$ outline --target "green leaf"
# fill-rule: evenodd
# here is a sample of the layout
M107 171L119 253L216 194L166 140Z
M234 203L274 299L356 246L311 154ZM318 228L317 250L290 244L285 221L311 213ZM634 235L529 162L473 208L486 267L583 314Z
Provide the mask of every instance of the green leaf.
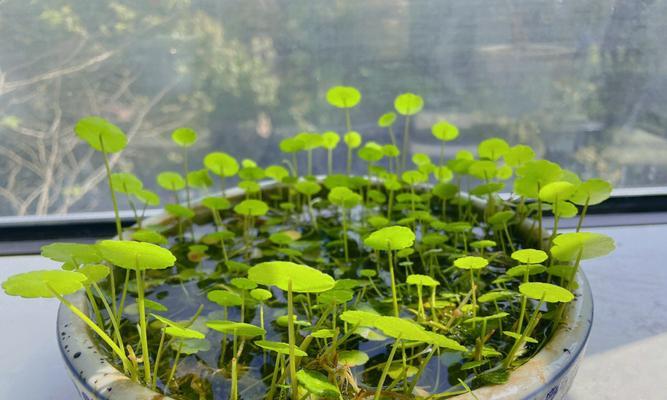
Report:
M396 113L392 112L390 112L383 114L378 120L378 126L383 127L387 127L392 126L395 122L397 117Z
M260 288L255 288L250 291L250 294L253 299L263 302L269 299L273 296L271 292L268 290Z
M329 89L326 94L326 99L329 104L337 108L352 108L356 106L360 101L362 97L360 91L354 87L348 86L334 86Z
M24 297L25 298L50 298L55 297L49 288L50 287L57 293L62 296L74 293L83 288L83 284L87 281L87 277L83 274L78 272L58 270L38 270L10 276L7 280L2 283L2 287L7 295Z
M139 201L149 206L156 206L160 204L160 197L155 193L147 189L143 189L133 194Z
M504 154L504 159L508 166L513 167L517 167L531 161L535 158L535 153L531 147L526 145L519 144L512 147Z
M489 217L488 222L490 225L497 226L501 226L507 224L515 215L514 211L507 210L505 211L500 211Z
M41 255L52 260L65 263L66 262L71 262L77 265L83 264L100 263L103 259L95 246L96 245L73 243L52 243L41 248Z
M307 180L303 180L298 182L293 187L300 193L308 196L312 196L316 194L321 190L321 186L317 183L312 181Z
M125 194L134 194L138 192L143 189L143 184L134 174L128 173L111 173L111 180L114 191Z
M394 102L394 106L398 113L405 116L414 115L421 111L423 107L424 103L422 97L412 93L404 93L398 96L397 96Z
M401 226L392 226L383 228L382 228L372 233L364 240L364 244L376 250L383 250L387 251L392 250L400 250L412 246L415 239L415 234L411 229Z
M499 301L511 298L517 295L516 293L511 291L505 290L496 291L488 292L480 296L477 300L481 303Z
M266 176L278 182L282 182L284 178L288 177L289 175L289 171L285 168L281 166L277 165L273 165L266 168L265 171Z
M296 376L299 383L310 393L323 398L339 399L340 394L338 387L328 382L327 377L318 371L302 369L297 372Z
M315 331L310 334L312 337L325 339L326 338L332 338L336 335L336 331L332 329L320 329L316 331Z
M123 268L135 270L156 269L163 269L174 265L176 259L172 253L168 250L159 246L149 243L128 241L108 240L102 240L95 245L106 260L115 265Z
M402 362L397 361L391 364L387 374L390 377L394 380L401 379L401 377L409 378L415 375L419 372L419 368L411 365L406 365L404 366Z
M557 181L546 184L542 187L539 192L539 198L543 201L549 203L553 203L557 201L561 201L568 200L572 195L575 191L576 187L571 183L564 181Z
M168 311L168 308L162 304L152 300L148 299L144 299L144 304L146 309L148 309L160 312L164 312Z
M223 177L230 177L235 175L239 170L239 165L235 158L226 153L220 152L213 152L206 155L203 161L205 167L209 169L213 174Z
M197 138L197 134L193 129L189 128L178 128L172 132L171 138L175 143L181 147L185 148L190 147L195 144Z
M612 238L603 234L587 232L576 232L574 233L567 233L559 235L553 240L553 245L550 251L555 258L561 261L575 261L581 251L581 259L589 259L603 256L608 254L615 249L615 244Z
M95 150L107 153L115 153L124 149L127 144L127 138L121 129L115 125L102 118L94 116L89 116L81 119L75 125L74 130L77 136L88 143Z
M529 276L542 273L546 271L546 266L539 264L523 264L511 268L506 271L506 274L511 277L523 277L527 272Z
M538 160L536 161L530 161L521 166L516 171L517 178L514 183L514 192L522 196L533 198L537 198L539 194L539 189L550 183L561 179L562 174L562 170L559 165L546 160Z
M544 300L545 302L552 303L560 302L565 303L572 301L574 296L571 292L564 288L556 285L540 282L528 282L520 285L519 288L520 293L530 298L537 300Z
M404 171L400 178L406 183L413 186L427 181L428 177L419 171L414 170Z
M382 316L378 314L366 311L354 310L349 310L344 312L340 315L340 319L346 322L352 326L361 326L374 327L374 321Z
M275 286L284 291L288 291L288 283L291 279L292 285L292 291L302 293L316 293L326 291L334 287L335 282L332 277L313 268L308 266L289 262L277 261L271 262L264 262L250 268L248 272L248 278L256 283L268 286Z
M212 290L207 295L207 299L223 307L227 307L240 306L243 302L242 297L236 293L224 290Z
M523 249L515 251L511 254L511 258L524 264L538 264L546 261L548 257L547 253L541 250L533 249Z
M165 206L165 211L169 214L173 216L186 219L190 219L195 216L195 212L189 208L185 206L178 204L169 204Z
M159 173L156 179L159 186L166 190L173 191L179 191L185 188L186 183L183 177L177 172L169 171Z
M478 185L470 190L470 194L477 196L486 196L490 194L498 192L504 188L504 183L500 182L491 182L483 184Z
M327 131L327 132L322 133L322 145L325 149L332 150L336 148L340 140L340 135L339 135L335 132L331 131Z
M489 180L495 177L497 172L497 167L495 161L483 160L476 160L471 162L468 169L468 173L473 176L481 180Z
M496 161L503 156L509 151L509 147L508 143L504 140L499 138L490 138L483 141L479 143L478 148L478 154L480 158Z
M338 352L338 366L341 366L350 368L363 365L367 363L370 357L364 352L357 350L345 350Z
M187 174L186 179L188 186L190 187L202 189L211 187L214 183L212 179L209 174L208 170L204 169L192 171Z
M433 194L443 200L453 199L458 193L459 189L457 185L448 183L438 183L433 187L432 192Z
M252 281L247 278L241 277L231 278L230 282L232 285L239 289L246 290L251 290L256 288L257 287L256 283Z
M317 301L322 304L344 304L350 301L354 297L354 293L352 290L342 289L332 289L325 292L320 293L317 298Z
M182 339L172 342L171 347L173 350L178 351L182 354L190 355L195 354L199 352L203 352L211 350L211 345L209 341L204 339Z
M170 336L177 338L184 339L204 339L205 335L202 333L193 329L186 328L174 326L169 326L165 328L165 333Z
M361 135L358 132L354 131L348 131L344 136L344 141L348 147L353 149L357 148L361 145L362 139Z
M295 137L290 138L286 138L281 141L279 145L281 151L285 153L296 153L300 151L304 150L305 144L301 138Z
M78 269L77 272L84 274L87 278L83 285L92 285L93 283L97 283L106 278L110 273L110 269L108 266L100 264L87 264Z
M147 229L142 229L131 233L131 239L137 241L142 242L146 242L160 245L168 243L168 239L161 234L153 230Z
M290 345L287 343L271 341L263 340L253 342L258 346L263 349L276 352L277 353L285 355L289 355L290 351ZM305 357L309 355L299 348L295 346L294 351L295 355L299 357Z
M458 258L454 262L454 264L457 268L469 270L471 269L475 270L484 268L488 265L488 261L484 258L475 256L467 256Z
M231 334L237 336L251 338L251 337L262 336L266 334L265 330L257 326L251 324L233 321L217 320L211 320L206 322L206 326L214 330L227 334Z
M262 216L266 214L269 209L268 205L264 202L260 200L251 199L249 200L245 200L241 202L234 207L234 211L238 214L246 216Z
M493 320L497 319L501 319L506 317L510 315L506 312L500 312L487 316L480 316L469 318L464 321L466 324Z
M383 148L378 144L374 142L367 142L358 152L358 156L363 160L367 162L376 162L382 159L384 155Z
M329 192L328 196L328 200L335 205L344 208L352 208L360 204L363 198L358 194L346 187L335 187Z
M225 210L231 208L231 203L226 198L220 197L206 197L201 201L204 206L210 209L215 210Z
M575 191L569 200L578 205L585 205L588 198L588 205L595 205L604 201L610 197L613 188L609 182L599 179L590 179L577 186Z
M519 340L522 336L522 335L515 332L509 331L502 331L503 334L516 340ZM538 343L538 340L528 336L524 337L525 342L534 344Z
M439 285L439 282L431 277L426 275L416 274L412 274L407 276L406 282L411 285L424 286L434 287Z
M431 131L434 137L442 141L446 142L454 140L459 136L459 132L458 128L454 125L446 121L439 121L432 126Z
M496 241L490 240L478 240L480 241L476 241L469 243L470 247L478 249L483 249L496 247L497 245Z

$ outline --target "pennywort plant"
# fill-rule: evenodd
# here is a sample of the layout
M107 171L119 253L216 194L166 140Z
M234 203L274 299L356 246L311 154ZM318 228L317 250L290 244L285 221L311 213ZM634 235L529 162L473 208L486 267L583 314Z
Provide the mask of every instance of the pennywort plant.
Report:
M409 140L425 100L415 93L401 93L393 100L393 109L376 120L384 139L367 140L351 126L352 111L361 104L361 93L354 87L338 86L327 91L325 100L342 114L344 131L301 132L280 141L281 156L267 167L222 151L209 152L198 167L189 150L198 143L195 130L179 127L170 136L182 155L180 164L158 174L155 182L167 195L163 200L131 172L111 171L128 140L120 128L99 117L85 117L75 126L75 133L101 155L116 216L120 197L133 211L138 224L124 230L116 218L117 238L92 244L56 243L43 247L42 256L62 264L62 269L26 272L11 277L1 284L7 295L56 298L91 329L113 364L132 380L171 397L181 399L323 399L444 398L507 380L512 371L538 352L567 321L567 305L579 295L577 275L583 261L611 253L615 242L604 234L584 231L587 210L610 197L611 184L596 178L584 180L555 163L542 159L526 144L511 145L501 138L486 138L476 147L448 154L450 144L463 134L451 121L438 120L431 127L435 153L412 153ZM144 220L145 209L162 203L169 218ZM316 158L326 157L327 176L312 177ZM578 218L576 231L563 233L558 226L564 218ZM333 161L339 145L346 155L343 169L337 170ZM554 216L554 230L543 235L544 215ZM363 176L352 175L353 160L365 166ZM80 294L87 307L77 308L69 296ZM231 182L237 182L240 193L230 197ZM401 144L395 133L394 126L402 126Z

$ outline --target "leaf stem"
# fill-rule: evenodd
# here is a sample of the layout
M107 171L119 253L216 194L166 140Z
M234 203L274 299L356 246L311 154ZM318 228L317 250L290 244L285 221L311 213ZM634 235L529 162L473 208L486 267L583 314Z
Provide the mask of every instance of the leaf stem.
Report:
M290 374L291 396L292 400L298 400L298 385L296 375L295 339L294 318L293 302L292 279L288 279L288 284L288 330L289 352L289 370Z

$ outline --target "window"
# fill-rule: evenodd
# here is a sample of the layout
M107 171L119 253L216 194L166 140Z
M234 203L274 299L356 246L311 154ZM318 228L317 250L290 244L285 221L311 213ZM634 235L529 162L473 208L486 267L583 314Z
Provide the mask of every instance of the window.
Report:
M489 136L502 136L512 143L532 144L540 154L586 177L600 175L622 188L667 186L667 50L664 45L665 3L628 0L558 1L512 0L495 4L482 1L435 1L225 0L116 1L62 0L39 2L9 0L0 3L0 171L0 216L37 215L109 210L101 159L76 138L71 130L78 119L89 114L101 115L123 128L132 140L126 152L111 159L115 171L133 171L154 189L158 171L179 168L181 155L169 140L169 133L180 125L195 128L202 137L192 158L194 165L209 149L220 149L265 165L277 162L275 148L283 137L302 131L344 130L343 116L324 102L325 91L332 85L347 84L361 88L363 101L352 113L352 126L368 139L387 143L387 133L376 126L377 117L391 109L393 98L404 90L421 94L427 105L414 121L413 152L428 152L435 148L429 127L441 117L458 125L463 135L447 150L449 154ZM323 157L318 168L326 169Z

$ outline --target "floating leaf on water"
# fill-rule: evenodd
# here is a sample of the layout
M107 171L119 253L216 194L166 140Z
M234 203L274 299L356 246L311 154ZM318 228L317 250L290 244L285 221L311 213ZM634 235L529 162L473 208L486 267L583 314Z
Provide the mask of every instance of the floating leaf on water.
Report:
M327 377L318 371L302 369L297 372L296 376L300 385L310 393L323 398L327 398L338 399L341 395L337 386L329 382Z
M546 184L542 187L539 192L539 196L540 200L550 203L554 203L558 200L563 201L569 199L576 190L576 186L569 182L563 181L557 181Z
M334 287L335 283L334 278L311 267L291 262L279 261L261 263L249 269L248 274L248 278L256 283L268 286L275 286L284 291L288 291L288 283L291 279L292 285L292 291L302 293L314 293L326 291Z
M168 240L165 236L153 230L147 229L142 229L131 233L131 238L136 241L157 244L167 244Z
M362 97L361 94L357 88L350 86L334 86L329 89L326 94L326 99L329 104L337 108L343 108L343 109L355 107L361 100Z
M171 135L171 139L178 145L185 148L190 147L195 144L197 138L197 134L193 129L184 127L183 128L179 128L173 131Z
M406 282L411 285L425 286L432 287L438 286L440 283L436 280L431 277L426 275L417 274L413 274L407 276Z
M180 353L188 355L195 354L199 352L205 352L211 350L211 345L209 341L205 339L180 339L172 342L171 346L173 350L178 351L180 348Z
M125 134L119 127L100 117L92 116L81 118L75 125L74 130L77 136L88 143L91 147L98 151L102 151L106 153L115 153L124 149L127 144L127 138Z
M67 243L52 243L41 247L41 255L46 258L56 261L63 262L76 262L76 264L100 263L103 259L101 255L95 246L91 244Z
M548 283L538 282L527 282L529 283L524 283L519 286L519 291L524 295L530 298L537 300L543 299L545 302L552 303L560 302L565 303L572 301L574 296L570 291L562 287Z
M608 254L615 249L615 244L612 238L603 234L587 232L576 232L574 233L567 233L559 235L553 240L553 245L550 251L555 258L561 261L575 261L581 252L581 259L589 259L603 256Z
M212 290L207 295L207 299L223 307L227 307L240 306L243 302L241 296L236 293L224 290Z
M454 261L454 265L458 268L469 270L471 269L475 270L484 268L488 265L488 261L484 258L475 256L466 256L464 257L458 258Z
M503 334L516 340L520 339L522 335L515 332L509 331L502 331ZM525 342L534 344L538 343L538 340L528 336L524 337Z
M369 360L369 356L364 352L357 350L346 350L338 352L338 365L341 366L350 368L363 365Z
M110 273L110 269L108 266L100 264L87 264L78 269L77 272L84 274L87 278L83 285L92 285L93 283L97 283L106 278Z
M540 264L523 264L511 268L506 271L506 274L511 277L523 277L526 273L529 275L533 275L542 273L547 270L545 266Z
M153 269L163 269L174 265L176 258L169 250L150 243L128 241L108 240L102 240L95 245L106 260L115 265L123 268L136 270Z
M251 324L233 321L219 320L210 320L206 322L206 326L211 329L227 334L231 334L237 336L246 337L250 338L251 337L262 336L266 334L265 330L257 326Z
M186 183L183 177L177 172L169 171L165 171L157 175L156 180L159 186L166 190L173 191L179 191L185 188Z
M267 204L261 200L249 199L241 202L234 207L234 211L238 214L246 216L260 216L264 215L268 212L269 208Z
M74 293L83 288L83 284L89 279L83 274L78 272L59 270L37 270L10 276L7 280L1 284L6 294L13 296L18 296L26 298L50 298L55 297L49 287L62 296Z
M524 264L538 264L547 261L548 257L547 253L541 250L533 249L523 249L515 251L511 254L511 258Z
M239 165L235 158L228 154L223 152L212 152L205 156L203 160L204 166L216 175L223 177L230 177L235 175L239 170Z
M254 342L257 346L263 349L276 352L277 353L285 355L289 355L290 351L290 347L288 343L279 342L263 340L259 340ZM299 357L306 357L308 354L299 348L295 346L294 351L295 355Z
M418 95L411 93L404 93L398 96L397 96L394 102L394 106L398 113L405 116L414 115L421 111L424 105L423 99Z
M414 232L409 228L400 226L384 227L372 233L364 240L364 244L376 250L383 250L387 251L392 250L399 250L410 247L413 245L415 238Z

